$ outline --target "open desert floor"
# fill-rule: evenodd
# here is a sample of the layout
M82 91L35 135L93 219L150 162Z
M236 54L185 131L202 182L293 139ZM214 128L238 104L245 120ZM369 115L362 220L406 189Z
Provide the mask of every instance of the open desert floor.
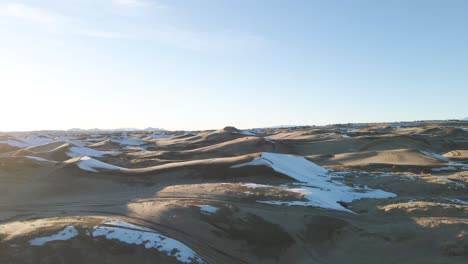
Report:
M429 121L380 124L350 124L323 126L271 128L242 130L231 127L213 131L51 131L0 133L0 263L325 263L468 263L468 121Z

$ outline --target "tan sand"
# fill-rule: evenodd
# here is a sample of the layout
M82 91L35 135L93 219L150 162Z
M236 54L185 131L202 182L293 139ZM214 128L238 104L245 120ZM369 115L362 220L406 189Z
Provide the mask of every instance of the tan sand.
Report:
M91 133L78 136L90 149L119 151L119 155L106 155L95 159L121 168L111 170L98 168L95 173L79 167L82 157L71 159L66 155L72 144L60 142L20 149L4 144L0 164L0 263L181 263L175 257L144 246L91 235L95 227L118 220L143 227L185 244L208 263L453 263L468 263L468 168L463 167L468 149L465 123L443 121L438 123L416 123L398 127L389 124L339 125L261 130L252 135L231 127L213 131L201 131L169 138L153 140L147 137L147 132L127 132L134 138L144 139L144 145L130 147L114 143L110 139L122 133ZM259 157L262 152L284 153L304 156L315 163L335 169L333 181L361 190L378 189L394 193L396 197L381 199L364 199L339 203L350 212L311 206L292 206L268 204L258 201L296 202L305 201L305 193L289 190L301 186L298 182L264 165L230 168ZM30 240L53 235L71 225L77 230L77 235L70 239L53 241L40 246L32 246ZM422 152L443 154L448 160L438 159ZM89 138L104 139L100 141L85 141ZM252 183L263 185L244 185ZM214 210L206 212L203 208Z

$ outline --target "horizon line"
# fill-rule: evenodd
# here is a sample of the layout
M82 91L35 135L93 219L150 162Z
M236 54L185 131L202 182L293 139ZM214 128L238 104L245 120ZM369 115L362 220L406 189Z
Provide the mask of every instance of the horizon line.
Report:
M198 129L191 130L183 129L172 129L158 128L149 126L145 128L125 127L115 128L81 128L59 129L48 129L26 130L0 130L0 133L34 132L60 131L67 132L82 132L113 131L117 132L124 131L132 132L139 131L199 131L204 131L217 130L222 128ZM468 116L467 118L457 119L452 118L446 119L437 119L433 120L429 119L415 120L390 121L368 122L329 123L324 125L311 124L307 125L281 125L260 127L242 128L240 130L264 129L271 128L280 128L303 127L321 127L335 125L360 124L381 124L400 123L423 122L448 122L446 121L468 122ZM236 126L227 125L223 127L234 127Z

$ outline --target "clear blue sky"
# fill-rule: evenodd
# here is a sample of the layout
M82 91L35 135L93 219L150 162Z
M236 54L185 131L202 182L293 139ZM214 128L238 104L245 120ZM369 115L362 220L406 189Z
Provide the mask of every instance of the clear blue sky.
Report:
M243 128L292 124L296 125L429 119L463 118L468 116L468 1L357 1L206 0L0 0L0 107L1 115L0 130L64 129L73 128L162 127L168 129L208 129L232 125Z

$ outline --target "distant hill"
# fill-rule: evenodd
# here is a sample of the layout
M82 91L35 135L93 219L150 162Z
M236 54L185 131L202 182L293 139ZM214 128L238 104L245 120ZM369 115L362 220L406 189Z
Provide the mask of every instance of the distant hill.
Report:
M107 129L98 129L100 128L89 129L73 128L66 131L77 132L109 132L128 131L153 131L151 132L158 131L166 131L166 130L159 128L153 128L149 127L144 129L134 128L125 128Z
M159 128L155 128L149 127L142 130L145 131L154 131L152 132L159 131L167 131L165 129Z

